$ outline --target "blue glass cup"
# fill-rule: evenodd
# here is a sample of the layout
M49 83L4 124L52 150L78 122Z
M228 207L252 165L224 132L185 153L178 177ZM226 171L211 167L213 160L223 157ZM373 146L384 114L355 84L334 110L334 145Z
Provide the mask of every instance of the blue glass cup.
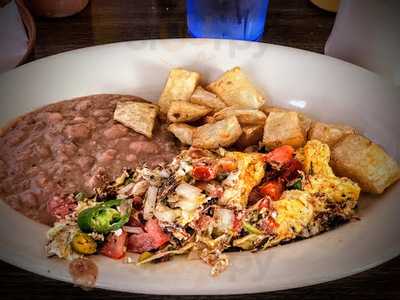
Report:
M187 21L189 33L194 37L201 38L212 38L233 39L248 40L252 41L259 40L263 35L266 19L269 0L186 0L187 14Z

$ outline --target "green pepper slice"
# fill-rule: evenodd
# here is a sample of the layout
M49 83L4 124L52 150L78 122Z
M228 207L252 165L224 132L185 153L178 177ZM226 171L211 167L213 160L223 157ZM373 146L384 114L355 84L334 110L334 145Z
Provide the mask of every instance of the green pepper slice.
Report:
M290 190L302 190L302 183L301 179L300 179L296 181L289 186L286 187Z
M294 189L301 190L302 188L302 184L301 180L299 180L295 182L292 187Z
M243 229L247 232L251 234L261 235L262 233L259 229L252 225L246 222L243 222Z
M79 213L78 217L77 222L80 228L84 232L95 232L105 234L115 230L120 229L123 225L129 221L131 210L131 205L132 201L127 199L114 199L95 206L91 208L88 208Z

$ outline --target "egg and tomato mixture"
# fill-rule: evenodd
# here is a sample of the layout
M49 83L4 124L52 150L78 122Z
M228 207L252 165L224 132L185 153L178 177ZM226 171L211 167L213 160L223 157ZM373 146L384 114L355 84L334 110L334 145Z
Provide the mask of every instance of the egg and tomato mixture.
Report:
M105 187L96 189L96 195L90 198L81 193L75 194L77 205L73 211L59 220L48 233L47 254L70 259L97 253L117 259L126 257L125 261L141 264L165 261L175 255L188 254L190 258L200 259L212 267L211 275L217 275L226 269L230 263L226 251L257 251L300 238L307 238L332 228L353 218L360 192L359 185L347 178L335 176L329 164L330 156L329 146L317 140L310 140L303 147L296 150L287 144L269 151L251 153L230 151L224 149L208 150L192 147L183 151L168 165L161 165L153 169L143 166L133 170L125 170L122 175ZM126 251L140 254L136 260L126 255Z

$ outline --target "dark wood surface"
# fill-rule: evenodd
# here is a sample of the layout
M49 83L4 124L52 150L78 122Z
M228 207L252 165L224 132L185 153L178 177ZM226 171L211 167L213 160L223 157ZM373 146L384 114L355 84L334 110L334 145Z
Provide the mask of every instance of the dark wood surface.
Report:
M184 1L169 0L92 0L89 6L83 11L75 16L59 19L36 18L37 30L37 42L36 47L29 60L33 60L66 51L89 46L122 41L146 39L188 37L186 25ZM356 275L335 281L308 287L262 294L209 297L184 297L184 299L330 299L400 299L400 256L380 266ZM306 0L271 0L266 28L262 41L282 45L323 53L323 48L332 27L335 15L318 9ZM152 296L114 292L97 289L87 292L68 284L39 276L4 263L0 261L0 299L109 299L113 298L126 299L174 299L174 296Z

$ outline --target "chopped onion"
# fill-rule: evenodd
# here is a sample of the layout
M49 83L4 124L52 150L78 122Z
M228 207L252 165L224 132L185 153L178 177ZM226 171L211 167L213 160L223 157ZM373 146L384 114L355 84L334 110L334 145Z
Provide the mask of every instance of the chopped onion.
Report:
M179 201L175 203L175 206L182 209L181 214L180 225L183 226L192 220L195 215L196 209L198 209L205 199L205 197L202 193L202 190L196 187L186 183L182 183L176 188L175 192L179 198Z
M125 195L129 195L131 193L131 189L133 188L135 184L133 183L129 183L129 184L119 189L118 190L118 194Z
M154 186L150 186L147 191L145 197L144 201L143 218L146 220L148 220L152 218L156 202L158 190L158 188Z
M191 200L187 199L182 199L176 203L176 207L178 207L180 208L187 213L192 212L194 212L199 206L199 201L198 201L195 199ZM184 215L185 214L182 214L182 218Z
M233 228L234 214L233 210L221 208L217 208L214 212L214 218L216 226L217 231L222 234L223 233Z
M167 170L163 169L159 172L159 175L164 178L166 178L170 177L170 174Z
M131 192L133 196L141 196L145 194L149 186L149 183L147 181L143 180L138 182L134 185L134 186Z
M177 195L188 200L196 200L201 194L202 190L194 186L187 183L182 183L177 186L175 191Z
M179 211L175 209L175 210L168 207L160 204L159 206L158 204L154 211L154 216L159 220L163 222L169 223L173 223L178 216L179 215Z
M122 228L125 232L135 234L139 234L144 233L144 230L140 227L127 226L123 226L123 228Z
M233 187L235 186L239 179L239 177L240 173L237 171L229 174L228 176L222 183L224 186Z

